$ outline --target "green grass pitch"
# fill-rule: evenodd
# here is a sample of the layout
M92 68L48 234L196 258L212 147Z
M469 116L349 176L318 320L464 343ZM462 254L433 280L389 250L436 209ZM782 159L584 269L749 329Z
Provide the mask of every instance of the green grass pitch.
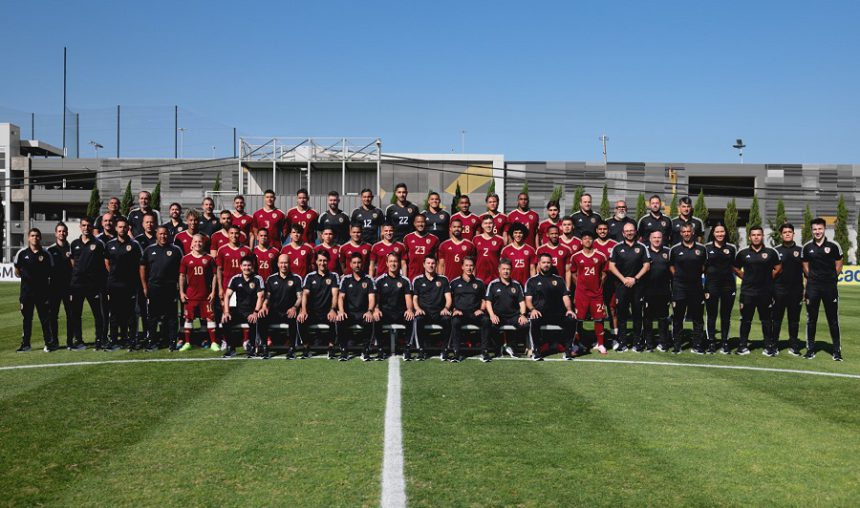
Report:
M860 378L829 377L797 373L669 366L673 363L793 369L860 376L860 289L842 288L841 310L844 362L833 362L825 352L812 361L791 357L784 350L776 359L762 356L759 348L747 357L623 353L568 362L497 361L444 364L437 360L401 364L404 469L409 506L620 506L731 505L856 506L860 497ZM382 362L272 361L228 361L119 363L21 369L7 367L54 363L167 358L213 358L215 354L197 349L184 353L70 351L14 353L21 337L16 284L0 285L0 506L376 506L380 503L388 365ZM830 344L823 311L817 338ZM39 324L35 324L34 349L42 346ZM611 360L660 362L668 365L615 363Z

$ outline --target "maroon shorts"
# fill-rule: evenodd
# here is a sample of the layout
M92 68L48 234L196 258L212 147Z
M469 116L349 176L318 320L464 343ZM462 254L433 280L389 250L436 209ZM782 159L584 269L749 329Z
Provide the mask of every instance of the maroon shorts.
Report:
M577 292L574 299L575 314L578 320L586 320L590 314L590 320L601 320L606 318L606 308L602 296L597 296L581 295Z
M184 307L184 316L186 321L193 321L197 317L203 320L211 321L214 320L214 315L211 303L207 300L189 300Z

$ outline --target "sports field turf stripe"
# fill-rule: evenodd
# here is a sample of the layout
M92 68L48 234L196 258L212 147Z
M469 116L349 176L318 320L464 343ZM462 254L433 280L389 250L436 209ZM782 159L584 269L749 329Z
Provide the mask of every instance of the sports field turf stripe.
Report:
M401 394L400 357L392 356L389 361L387 396L385 413L384 446L382 481L381 506L385 508L393 507L397 508L406 506L402 436Z

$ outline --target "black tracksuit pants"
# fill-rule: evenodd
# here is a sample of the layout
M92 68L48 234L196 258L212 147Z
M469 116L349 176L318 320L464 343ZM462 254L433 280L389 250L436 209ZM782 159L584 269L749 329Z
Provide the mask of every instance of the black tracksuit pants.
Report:
M725 346L728 342L730 334L730 326L737 288L725 286L713 286L706 289L706 296L705 303L707 311L707 325L706 332L708 341L714 344L717 339L716 332L716 323L719 316L720 322L720 336L722 344Z
M783 319L787 314L789 342L789 347L798 349L802 347L799 337L799 328L800 316L803 304L803 287L798 288L776 290L775 294L772 314L773 328L772 333L776 344L778 344L781 332Z
M807 289L807 348L814 351L816 333L816 329L820 305L823 303L833 345L834 352L841 352L841 339L838 315L838 291L836 285L833 284L828 287L818 287L811 285Z
M740 328L740 339L739 348L743 349L748 347L748 340L751 329L753 316L757 310L758 312L766 349L776 348L776 344L772 332L772 313L773 299L770 293L759 295L741 295L740 304L741 323Z
M25 295L21 295L19 299L23 322L22 345L31 345L32 325L35 310L38 315L42 331L44 344L47 346L54 343L54 339L52 336L50 313L50 302L47 294L29 294Z
M105 344L106 338L106 324L104 321L103 304L104 294L101 289L77 288L72 288L72 292L70 298L70 308L71 312L69 318L71 325L73 340L77 342L83 342L82 325L82 317L84 302L88 302L90 308L93 316L95 331L95 337L97 345Z

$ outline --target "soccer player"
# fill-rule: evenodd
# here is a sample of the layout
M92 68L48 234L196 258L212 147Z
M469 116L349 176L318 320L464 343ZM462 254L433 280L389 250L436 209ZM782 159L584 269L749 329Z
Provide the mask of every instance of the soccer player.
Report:
M485 347L488 337L489 326L483 326L485 313L483 297L486 292L485 284L479 279L475 277L475 269L476 265L474 257L468 256L463 259L462 264L461 274L450 281L453 307L451 322L451 332L450 339L441 355L442 361L448 361L448 352L452 353L451 362L457 363L463 360L460 353L461 343L462 327L466 325L475 325L480 328L482 347Z
M508 216L499 211L499 196L495 193L491 193L486 196L485 201L487 209L484 215L493 218L493 227L492 234L505 238L507 234L506 229L508 222Z
M137 297L137 314L134 321L136 336L137 341L128 348L131 352L138 344L142 344L147 335L148 325L148 308L143 290L140 285ZM142 220L142 224L143 232L135 237L135 240L143 251L149 246L156 243L156 238L157 216L153 213L144 213Z
M82 316L84 301L88 302L93 316L96 336L96 348L100 349L102 345L106 343L106 324L104 320L104 291L107 275L104 264L104 244L92 236L92 224L89 218L84 217L80 221L81 236L71 243L72 272L70 285L71 293L71 314L69 318L72 330L74 343L72 349L87 349L83 342L82 329Z
M281 249L281 254L285 254L289 257L291 265L291 272L302 278L306 275L311 268L314 251L313 247L309 244L302 242L305 236L302 224L292 224L290 228L290 242Z
M205 197L202 202L201 205L202 214L200 216L200 232L210 237L220 229L220 221L218 215L214 213L214 200L210 197Z
M644 284L642 280L651 265L646 246L636 241L636 228L631 224L626 224L623 230L625 240L613 247L609 260L609 270L616 279L615 292L616 308L618 315L618 332L615 351L624 352L632 345L637 352L642 352L642 303L644 296ZM632 319L633 341L630 341L627 332L627 319Z
M317 211L308 206L309 196L307 189L301 188L296 192L296 206L287 211L287 219L290 226L300 225L302 228L302 235L300 242L303 244L307 243L312 245L316 243L316 225L319 215ZM292 270L295 272L294 265Z
M559 238L559 242L571 251L571 255L581 249L581 239L573 235L573 221L570 217L562 218Z
M383 257L386 272L375 279L375 285L377 292L377 306L375 310L376 329L375 334L378 351L377 360L385 360L384 341L381 336L382 326L388 324L397 324L405 326L414 319L411 285L408 279L402 275L401 265L402 261L399 254L392 252Z
M135 238L144 233L143 221L145 214L152 214L154 219L154 224L161 224L161 219L159 211L155 210L150 207L151 195L148 191L141 191L138 195L138 207L134 208L129 211L128 219L132 229L132 234Z
M287 217L286 214L275 206L275 192L271 189L264 190L263 201L263 207L252 214L252 223L251 232L253 237L257 239L257 232L264 228L268 233L268 238L271 247L279 250L282 246L282 236L286 228ZM265 280L267 277L260 276Z
M476 261L475 274L478 279L487 282L494 280L498 275L498 264L501 257L501 252L504 247L504 241L502 237L494 233L495 225L493 217L486 213L482 218L481 227L483 232L473 238L473 242L476 252Z
M737 253L737 247L727 241L727 228L722 222L712 228L711 233L712 241L705 245L707 260L705 276L705 301L707 312L707 322L706 331L709 344L709 352L713 353L716 345L716 332L715 328L718 315L720 319L721 354L730 354L729 342L731 317L736 296L737 287L736 278L733 268Z
M811 223L813 240L804 245L802 255L803 269L807 279L806 293L807 315L807 351L803 357L810 360L816 356L815 342L816 328L819 311L819 306L823 303L833 346L832 358L836 361L842 361L840 333L838 314L838 298L837 279L842 270L843 262L843 253L839 244L827 239L825 235L826 222L820 218L816 218Z
M288 255L280 254L277 260L277 272L265 280L266 297L260 315L265 318L264 323L267 328L276 324L288 324L288 350L286 354L287 359L295 359L295 349L298 339L298 329L296 319L301 309L302 281L299 276L290 272L290 261ZM272 346L272 336L270 333L267 337L267 346Z
M361 205L353 211L350 219L350 223L356 223L361 225L361 242L372 245L379 241L380 235L379 236L380 228L385 220L383 211L373 205L373 201L374 195L371 189L365 188L360 192Z
M679 233L681 241L670 248L670 270L673 277L672 290L674 354L682 352L681 338L685 317L693 323L691 350L694 354L706 354L703 317L704 311L704 291L702 283L702 278L707 260L707 255L705 247L695 241L693 224L685 224L680 227Z
M520 334L525 330L529 323L526 313L525 297L522 285L511 277L512 267L511 260L504 258L499 261L498 272L498 277L488 284L486 293L484 297L487 316L484 321L482 328L488 328L486 341L482 343L482 351L481 362L488 362L492 359L489 354L491 345L495 351L495 345L500 343L500 327L505 326L513 326L517 329L515 333ZM506 342L501 345L502 349L512 358L516 356L506 336Z
M338 276L327 269L329 260L326 251L319 251L314 254L314 264L315 270L305 276L303 282L302 309L297 318L299 326L299 334L304 346L304 352L301 358L305 359L310 358L310 326L317 324L329 324L329 330L324 334L328 345L328 359L335 359L334 344L336 325L340 317L338 310Z
M509 260L512 264L511 277L523 286L528 279L535 274L536 254L535 250L532 246L525 243L525 239L528 233L524 224L516 222L510 225L510 233L511 243L504 247L501 252L501 257Z
M440 196L437 192L429 192L427 199L427 204L428 208L420 213L426 218L426 223L428 231L439 239L440 243L448 238L451 217L450 213L442 208Z
M181 259L179 274L179 293L184 312L183 341L178 345L181 352L191 349L191 339L194 318L198 318L207 329L208 339L201 344L204 349L208 346L213 351L221 351L216 339L216 324L213 306L216 294L217 280L216 261L207 252L205 246L205 235L198 233L192 238L191 251Z
M225 291L222 303L224 311L221 321L223 325L249 324L249 328L242 329L242 344L249 358L256 356L265 359L269 359L268 347L259 340L257 329L263 304L265 293L263 280L254 273L254 260L248 256L241 260L241 272L231 277ZM235 356L236 352L233 344L228 335L226 352L222 355L226 358ZM230 307L230 300L235 295L235 305Z
M227 210L222 210L219 214L221 229L211 235L210 247L210 254L212 257L217 259L217 254L221 247L229 243L230 243L230 237L229 230L233 225L231 212ZM239 244L243 245L247 245L247 238L239 227Z
M140 291L139 269L142 250L137 242L129 236L130 226L126 218L119 218L116 223L117 237L106 244L105 249L106 253L105 266L109 273L107 280L107 306L109 311L110 343L106 345L106 350L118 350L123 343L130 348L134 347L136 327L136 312L137 296Z
M651 263L644 282L645 324L644 328L645 342L645 352L652 352L654 348L654 321L657 321L659 340L656 347L658 351L665 352L670 350L669 327L669 307L671 296L670 248L662 245L662 231L653 231L649 238L648 252Z
M68 349L72 349L73 345L72 338L73 336L70 317L71 310L70 285L72 269L70 245L67 240L68 234L68 227L60 221L55 227L55 243L46 249L53 259L53 270L50 280L50 313L52 338L55 345L59 346L58 317L61 303L66 316L66 344Z
M547 253L539 254L538 265L538 273L529 279L525 287L525 301L530 321L530 335L534 361L543 361L545 352L551 344L545 341L544 333L540 328L545 325L553 325L560 326L563 330L564 360L573 360L573 338L576 327L575 314L573 310L570 294L563 278L553 272L553 257Z
M480 218L476 215L472 213L470 209L471 203L468 195L461 195L458 201L458 212L451 216L451 220L459 219L461 223L462 237L467 240L471 241L474 236L478 233L478 227L480 223Z
M508 214L508 224L506 228L506 233L508 234L507 241L511 241L511 232L514 224L519 224L525 227L525 233L522 241L533 248L536 246L536 237L537 227L540 219L538 213L529 208L529 197L527 193L519 193L517 200L517 208Z
M338 192L333 190L328 193L327 201L328 209L318 217L317 231L321 231L326 227L331 227L334 233L335 241L338 245L344 245L349 239L350 218L339 208L340 202L340 196Z
M414 231L415 218L419 214L418 207L407 200L408 194L408 190L405 183L398 183L395 187L396 202L387 207L385 213L386 221L394 225L394 240L399 242L404 240L406 235Z
M269 241L269 231L265 228L257 230L257 241L252 253L256 263L255 272L259 277L265 281L269 277L276 268L276 261L279 255L279 250L271 245Z
M244 243L240 243L241 233L238 226L230 225L228 230L229 238L229 243L220 247L214 259L216 260L219 302L223 301L224 295L231 279L236 275L241 274L241 263L243 259L252 257L252 251Z
M442 326L441 336L446 341L450 336L450 322L452 302L451 289L448 279L436 272L436 256L429 254L423 258L423 273L412 280L414 314L412 340L407 346L404 358L406 362L412 360L410 346L415 345L418 350L417 360L422 361L427 358L425 350L428 346L427 339L428 332L424 327L433 324Z
M422 215L417 215L414 219L414 231L406 235L403 240L406 248L407 277L411 280L421 275L424 271L424 260L426 256L435 254L439 242L439 238L426 231L426 218ZM395 228L395 238L396 236L396 226Z
M199 234L203 237L204 243L204 251L209 252L209 245L210 241L209 236L200 231L200 216L196 210L190 209L185 213L186 229L175 235L173 242L182 249L184 256L192 252L192 242L195 235Z
M231 215L231 223L239 228L246 238L242 243L248 242L248 246L251 247L251 243L254 239L250 236L253 223L253 218L245 212L245 198L241 195L235 196L233 201L234 209L230 211Z
M559 242L559 228L553 225L547 228L545 236L547 241L537 249L536 254L539 258L543 254L548 254L552 260L552 273L560 276L565 283L566 287L571 287L569 284L569 262L572 252L565 246Z
M617 338L618 332L618 314L616 306L616 286L618 282L617 278L610 273L607 277L603 286L604 294L604 302L606 309L607 316L611 316L612 330L613 336ZM592 245L594 249L604 254L607 260L610 260L612 249L619 243L609 237L609 231L607 223L598 223L596 227L596 233ZM617 342L613 342L613 347L617 347Z
M361 234L361 226L358 224L352 224L349 229L350 241L340 246L340 263L344 270L344 274L348 272L350 264L350 260L353 254L358 253L362 258L362 264L361 269L363 273L368 273L372 247L368 244L362 243Z
M144 249L140 262L139 276L148 307L148 319L149 343L146 350L153 351L158 349L166 342L171 351L176 349L178 337L177 309L179 269L182 259L182 251L176 246L169 243L169 234L166 226L160 226L156 231L156 243Z
M778 351L772 331L773 279L778 276L781 270L781 262L778 252L771 248L766 247L763 242L764 236L763 229L756 225L748 230L750 245L738 252L735 261L735 272L742 279L740 301L740 311L741 317L739 349L735 353L741 355L749 354L748 339L752 324L753 314L758 311L765 347L763 354L772 357L777 355Z
M109 213L107 213L100 216L100 224L101 222L100 230L102 232L95 237L106 245L108 242L116 237L116 216Z
M340 275L344 272L341 270L340 251L341 247L334 242L334 229L330 226L325 226L320 235L321 243L314 247L314 252L325 251L329 254L329 259L328 270Z
M587 231L594 232L597 224L603 221L600 215L592 210L592 197L589 193L585 193L580 197L579 210L571 216L574 224L574 236L581 237L582 232Z
M359 339L363 346L361 357L363 361L371 361L370 352L372 342L375 318L376 298L375 289L373 281L362 269L363 259L360 253L355 252L350 255L348 264L351 273L343 277L340 283L338 301L338 311L340 318L338 325L338 337L340 349L340 362L349 360L348 348L350 339Z
M693 239L697 242L701 242L704 235L704 225L702 220L692 215L692 201L690 197L686 196L680 198L678 205L679 216L671 220L673 234L673 238L680 238L680 228L685 224L691 224L693 228Z
M582 238L582 248L571 256L571 271L573 284L577 287L574 296L574 306L577 322L577 329L581 331L583 322L589 318L593 323L597 344L598 351L603 355L607 354L604 342L604 326L603 321L606 317L606 306L604 302L604 295L603 286L606 280L609 263L609 259L600 251L594 249L594 238L592 233L584 230Z
M28 233L28 245L17 252L13 262L16 274L20 279L19 302L23 320L23 331L21 345L16 352L26 352L31 350L32 321L35 307L41 325L45 352L50 352L58 349L51 330L50 303L50 281L53 271L53 258L43 247L41 243L41 231L36 228L31 228Z
M561 226L560 207L558 201L551 200L547 204L547 213L548 217L538 224L537 237L537 245L539 246L547 242L547 230L550 226L554 226L558 228Z
M455 215L451 220L450 227L450 238L442 242L438 248L438 272L450 280L462 274L462 260L468 256L475 256L476 251L474 245L470 240L463 237L463 226L460 218Z
M794 226L788 222L780 226L781 244L775 247L782 261L782 269L774 281L773 331L774 343L778 346L783 318L787 312L788 320L789 344L789 353L794 356L801 356L800 350L803 346L798 337L800 316L804 296L804 283L803 266L801 258L803 249L794 242Z
M172 244L177 234L185 230L186 226L182 221L182 206L178 203L172 203L169 208L169 220L163 224L168 229L168 240Z
M636 227L636 221L635 221L627 215L627 206L625 200L620 200L615 203L615 210L614 215L607 219L605 221L608 227L609 237L617 242L623 241L623 228L625 224L630 223Z
M648 240L652 231L657 230L661 231L663 238L663 245L667 246L671 246L673 241L672 232L672 223L670 219L662 213L662 202L660 197L655 194L650 197L649 202L649 211L638 221L638 233L640 240Z
M373 245L371 249L369 273L372 277L377 277L384 273L387 268L387 256L392 253L396 254L401 264L401 273L406 274L407 270L406 262L404 258L407 252L406 247L403 243L393 241L394 233L394 226L386 222L381 228L381 233L382 239Z

